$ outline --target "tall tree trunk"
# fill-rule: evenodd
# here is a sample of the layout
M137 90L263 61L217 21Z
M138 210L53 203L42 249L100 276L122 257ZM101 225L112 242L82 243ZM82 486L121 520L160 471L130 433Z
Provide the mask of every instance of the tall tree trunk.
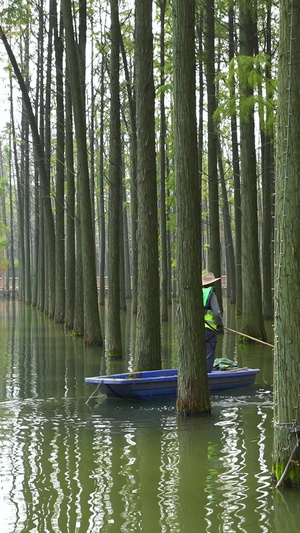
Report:
M85 115L84 95L81 84L77 81L82 79L80 72L79 61L74 38L70 0L62 0L62 7L66 36L67 54L69 57L69 61L71 77L71 87L75 126L78 164L78 187L80 207L80 220L81 236L83 277L84 291L84 333L86 345L103 344L99 315L97 293L95 258L95 245L92 222L89 183Z
M227 294L230 298L231 303L235 302L236 287L235 282L236 282L235 265L234 251L232 234L231 227L231 222L229 208L228 198L225 181L223 164L222 151L220 140L218 138L218 162L222 196L223 223L224 225L224 236L226 255L226 264L227 282ZM229 286L231 290L228 290Z
M120 41L127 91L129 104L131 127L131 149L132 171L131 198L131 215L132 237L132 306L131 304L132 313L137 314L137 297L138 275L138 253L137 230L138 205L137 190L137 139L136 116L136 96L134 91L132 90L126 54L123 40L121 35Z
M130 259L129 236L128 220L127 209L123 209L123 224L124 242L124 246L125 280L125 295L126 299L130 299L132 297L131 284L131 276ZM127 198L126 193L126 188L124 184L122 186L122 198L125 205Z
M96 235L95 224L95 118L95 93L94 70L94 17L93 13L90 14L91 22L91 64L90 68L91 74L91 79L90 83L91 91L90 117L89 132L89 139L90 147L89 145L90 159L90 183L91 203L92 217L93 229L94 235Z
M15 244L14 235L14 219L13 198L12 175L12 134L10 130L9 137L9 191L10 213L10 262L12 281L12 299L16 299L16 284L15 265L15 261L14 242Z
M45 219L43 206L42 201L42 193L40 187L40 195L39 193L40 201L40 206L39 229L39 260L38 283L38 307L41 312L44 312L45 308Z
M120 259L119 266L120 288L120 311L127 311L126 299L125 278L125 248L124 215L126 211L123 204L123 193L125 177L124 150L124 144L121 140L121 164L120 197L120 207L119 212L120 216L119 231Z
M242 267L243 293L242 328L245 333L253 337L266 340L266 334L263 320L261 282L259 264L258 229L257 203L255 142L254 127L254 108L252 102L253 90L249 83L249 62L245 62L241 56L240 61L240 81L241 107L247 103L248 113L241 113L240 126L241 164L241 197L242 219ZM246 0L242 0L240 4L240 55L246 58L252 57L254 48L253 44L254 20L255 13L254 2L250 4Z
M84 288L83 273L82 246L81 242L80 213L80 203L77 197L77 213L75 221L76 235L75 241L76 243L76 254L75 277L75 285L76 289L75 294L74 320L73 329L73 335L77 337L82 337L84 334Z
M109 185L108 239L108 348L109 356L120 357L122 354L121 327L120 318L120 228L121 158L120 108L119 93L119 35L118 4L117 0L110 0L111 12L111 54L110 69L111 91L110 122Z
M73 138L72 104L70 82L69 67L67 64L67 75L65 92L66 96L66 145L66 180L67 184L66 233L66 297L65 320L66 329L72 329L74 325L75 299L75 294L79 288L75 284L75 190L74 167Z
M36 308L38 304L39 276L39 252L40 230L40 188L38 170L36 163L34 166L34 218L33 247L32 282L32 306ZM43 98L44 86L40 87L43 81L44 57L44 31L43 33L44 11L43 0L39 0L39 29L38 40L39 44L38 49L37 67L36 86L36 91L34 107L34 111L37 122L39 122L39 129L41 141L44 144L43 129L43 119L41 119L41 109L43 109Z
M273 267L274 261L274 248L273 244L274 234L274 225L273 221L274 209L274 153L273 149L274 141L274 135L273 126L274 122L272 106L273 96L271 73L271 62L272 58L271 45L271 7L267 7L266 34L266 48L269 60L269 64L267 64L265 69L266 87L266 94L267 102L265 116L266 116L265 125L265 130L263 135L264 141L264 159L263 180L262 184L263 188L263 218L262 241L262 252L263 306L263 314L266 319L272 319L274 315L273 289L274 285L274 271Z
M23 111L22 116L22 167L21 165L22 173L22 180L24 188L24 241L25 261L24 265L25 295L25 302L27 305L31 305L31 263L30 228L31 223L30 216L30 196L29 192L30 186L30 172L29 170L30 166L29 161L30 157L29 138L29 122L26 110L26 106L23 95L23 100L22 107ZM25 37L24 62L24 73L23 75L28 95L29 93L29 36L27 31Z
M23 215L23 211L24 207L19 165L19 161L18 157L16 141L16 135L13 104L14 100L13 95L12 74L10 74L10 116L12 128L13 151L14 155L14 164L16 177L17 187L17 207L18 229L18 244L19 252L18 256L19 260L19 296L22 302L24 299L24 285L23 281L24 259L25 254L24 247L24 224L22 223Z
M278 84L278 133L276 195L275 224L276 229L275 256L275 348L274 371L274 427L273 474L277 482L281 479L290 457L292 460L283 480L285 484L299 487L300 483L299 463L300 459L299 438L300 415L299 410L300 355L299 328L300 302L298 296L300 289L299 271L300 267L300 232L299 215L300 193L299 185L300 163L299 141L300 135L300 108L299 104L300 82L299 70L300 60L300 41L298 35L300 24L300 6L287 0L280 0L280 23ZM294 447L296 454L291 457Z
M208 143L208 173L209 195L209 233L210 237L209 246L209 270L214 272L216 277L221 277L221 262L220 241L219 218L218 174L217 171L217 132L214 123L214 113L216 109L215 80L215 51L214 38L215 34L214 25L214 0L206 0L207 17L206 40L206 63L207 95L208 102L207 115ZM221 289L221 283L217 281L216 288L217 297L221 307L222 298Z
M45 162L44 149L39 135L35 118L33 112L27 89L22 75L19 68L14 55L3 31L0 26L0 37L4 44L12 65L21 90L31 130L34 145L36 161L38 166L40 178L43 203L45 212L47 239L49 276L49 286L51 287L49 313L53 318L55 299L55 235L54 222L51 204L50 191L47 179L47 174Z
M105 222L104 192L104 94L105 90L104 79L104 54L102 54L100 87L100 137L99 156L100 160L99 177L99 222L100 244L100 295L99 293L100 306L104 306L105 302L105 243L106 239Z
M178 296L178 387L177 408L179 412L185 415L198 414L209 414L211 411L206 366L202 293L201 264L201 235L199 209L200 202L197 157L196 109L195 88L195 0L173 0L173 19L174 37L173 46L174 68L174 114L176 189L177 211L176 216Z
M204 87L203 64L203 12L201 8L200 16L199 25L197 25L197 31L199 43L199 92L198 90L199 98L199 109L198 132L198 162L199 182L200 202L201 200L200 208L203 212L202 205L202 189L203 167L203 136L204 138L203 127L204 122L203 118L204 112L203 113L204 105ZM204 234L203 222L201 216L201 235ZM203 263L202 266L203 269Z
M51 160L52 147L51 130L51 119L52 97L52 70L53 48L53 27L55 8L55 0L49 0L49 22L47 48L46 75L45 99L44 114L45 114L44 137L44 142L45 164L46 173L45 177L47 185L49 198L50 200ZM42 274L44 283L41 288L44 289L43 301L44 303L44 312L53 318L54 314L55 300L54 298L56 293L55 286L50 283L50 277L48 255L50 251L46 240L43 247L44 253L44 258L43 262L44 270ZM44 237L46 236L47 228L47 224L44 216ZM53 297L53 301L50 297L50 291L54 290ZM50 299L52 300L53 306L53 314L50 308L51 304ZM56 272L54 270L54 280Z
M60 21L60 27L58 31L57 13L55 11L54 36L56 67L56 130L57 134L56 145L56 193L55 200L56 222L56 288L55 305L54 322L59 323L64 323L65 315L65 240L64 215L65 213L64 204L64 175L65 167L64 162L65 136L64 129L65 125L64 116L64 99L63 76L63 36L62 17Z
M136 76L137 132L137 160L138 222L138 281L137 326L135 359L137 366L140 370L157 369L161 367L160 312L159 289L158 240L158 226L156 170L155 149L154 98L153 59L152 12L152 0L136 1L136 41L135 54Z
M165 106L165 97L163 88L165 83L165 39L164 30L165 18L166 0L160 0L160 21L161 25L160 30L160 66L161 70L160 79L161 86L160 101L160 194L160 221L161 243L161 316L163 321L168 321L168 275L167 252L166 227L166 201L165 197L166 177L166 166L165 162L166 154L165 144L166 140L166 129Z
M242 309L242 282L241 259L241 202L240 179L239 153L237 127L237 121L236 106L231 115L231 132L232 154L232 164L234 183L234 210L235 232L235 262L236 284L236 313L241 315ZM233 7L230 7L229 12L229 56L230 70L234 69L233 68L232 62L235 55L235 40L234 36L235 16ZM233 101L235 101L235 89L236 85L234 76L232 72L230 90L230 96ZM229 6L232 6L233 1L231 1Z

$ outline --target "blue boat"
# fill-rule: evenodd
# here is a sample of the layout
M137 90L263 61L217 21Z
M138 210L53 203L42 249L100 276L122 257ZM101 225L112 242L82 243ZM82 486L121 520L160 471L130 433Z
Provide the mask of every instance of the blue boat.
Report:
M176 397L177 391L177 377L178 373L177 369L167 369L163 370L145 371L125 373L103 376L89 377L85 378L85 382L94 384L99 392L108 397L134 399L147 399L161 397ZM250 386L254 384L256 377L260 370L258 369L242 368L233 370L221 371L214 370L208 374L208 382L210 391Z

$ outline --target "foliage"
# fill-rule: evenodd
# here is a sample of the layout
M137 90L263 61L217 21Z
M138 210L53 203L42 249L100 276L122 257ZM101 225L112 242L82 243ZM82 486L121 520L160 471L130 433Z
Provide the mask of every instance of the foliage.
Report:
M215 122L220 122L237 113L243 120L247 120L253 111L255 106L263 106L265 113L269 120L265 122L265 128L268 129L274 127L275 113L268 113L268 110L274 111L276 104L276 100L277 80L271 80L264 75L265 68L270 65L270 57L262 51L255 56L246 56L240 55L234 58L229 64L229 68L227 72L219 72L216 78L216 83L220 82L220 86L223 90L219 95L219 104L214 116ZM251 89L250 95L241 97L241 93L238 90L235 97L230 97L232 86L237 81L241 89ZM265 88L264 94L260 95L257 89L261 83ZM267 98L266 94L273 96Z

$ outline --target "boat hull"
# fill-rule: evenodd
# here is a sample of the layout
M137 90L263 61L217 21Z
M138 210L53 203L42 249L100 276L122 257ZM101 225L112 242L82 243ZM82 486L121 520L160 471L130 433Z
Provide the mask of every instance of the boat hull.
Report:
M160 397L176 397L177 391L177 369L166 369L168 370L149 371L126 373L107 376L98 376L85 378L85 382L94 384L100 392L108 397L135 399L148 399ZM260 369L242 369L231 371L213 371L208 374L208 382L210 391L252 386Z

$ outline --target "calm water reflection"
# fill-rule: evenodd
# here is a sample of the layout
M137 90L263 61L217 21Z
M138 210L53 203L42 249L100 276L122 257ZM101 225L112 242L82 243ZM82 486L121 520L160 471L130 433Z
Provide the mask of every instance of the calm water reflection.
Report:
M0 514L1 533L34 532L111 532L176 532L192 533L202 531L211 532L299 532L300 509L298 492L283 489L275 492L272 488L270 476L272 443L272 350L263 346L240 347L234 334L225 334L218 346L218 355L230 356L242 366L260 367L261 371L255 387L236 392L213 394L213 413L210 419L182 419L176 415L174 401L133 402L92 398L86 403L94 389L83 381L85 376L124 370L134 364L131 358L134 324L129 312L122 315L123 338L126 346L124 361L114 364L106 360L105 351L100 349L84 350L81 341L75 340L36 311L19 304L0 300L0 482ZM175 326L164 324L162 334L165 367L176 364ZM231 307L225 310L226 323L235 329L240 329ZM101 318L105 329L105 316Z

